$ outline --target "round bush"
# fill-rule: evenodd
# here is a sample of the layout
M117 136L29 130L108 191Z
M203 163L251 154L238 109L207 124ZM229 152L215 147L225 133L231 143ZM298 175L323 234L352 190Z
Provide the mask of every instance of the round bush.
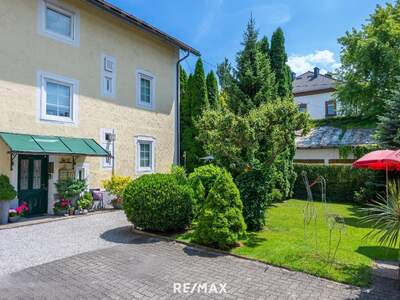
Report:
M194 190L199 189L200 184L204 187L204 192L199 198L196 194L197 201L199 206L201 207L204 201L219 175L223 174L223 169L214 165L210 164L206 165L196 168L189 176L189 181L191 185Z
M127 216L128 220L138 227L144 230L162 232L167 232L183 230L190 225L193 215L193 192L189 186L179 184L173 175L169 174L151 174L149 175L144 175L133 181L128 184L124 192L124 199L123 208Z

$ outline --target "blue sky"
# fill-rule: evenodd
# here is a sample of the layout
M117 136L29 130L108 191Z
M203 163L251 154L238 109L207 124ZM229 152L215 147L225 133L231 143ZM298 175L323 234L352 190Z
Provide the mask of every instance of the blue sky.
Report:
M240 44L246 24L251 13L255 17L257 26L261 35L266 35L270 38L273 31L279 26L284 29L286 41L286 48L289 58L289 64L292 68L298 74L316 66L321 68L322 72L331 70L339 66L340 47L337 42L337 38L353 27L359 28L373 11L377 4L383 5L387 2L393 2L393 0L244 0L168 0L107 0L110 2L198 49L201 53L207 70L212 69L226 57L233 62L236 52L241 48ZM184 65L187 70L194 69L195 59L191 59Z

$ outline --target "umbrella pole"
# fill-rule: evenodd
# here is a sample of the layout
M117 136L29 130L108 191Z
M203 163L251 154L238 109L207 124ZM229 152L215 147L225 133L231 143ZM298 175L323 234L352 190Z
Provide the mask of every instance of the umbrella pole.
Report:
M386 201L388 198L388 167L386 163Z

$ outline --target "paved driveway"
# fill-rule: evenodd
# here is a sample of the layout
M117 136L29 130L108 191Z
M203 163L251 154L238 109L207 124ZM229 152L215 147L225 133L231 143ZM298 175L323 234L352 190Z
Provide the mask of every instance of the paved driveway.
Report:
M358 298L375 299L398 299L399 294L394 289L394 281L378 282L373 290L364 290L318 278L305 274L267 266L260 263L196 249L179 244L133 234L127 225L122 214L115 213L63 221L0 232L0 243L3 248L0 263L0 270L5 265L8 271L0 279L0 299L137 299L192 298L263 299L354 299ZM29 254L24 255L34 266L10 273L12 269L6 260L3 243L5 238L15 238L15 232L21 241L15 244L17 253L29 252L36 259L29 259ZM22 239L18 234L25 234L24 230L36 235L32 247L22 244ZM75 238L67 237L72 231L68 225L73 223ZM53 252L60 252L61 259L53 260ZM45 241L52 245L42 244L36 240ZM45 253L44 259L35 251ZM60 227L58 231L50 227ZM81 230L79 224L85 225ZM19 270L23 266L19 263Z

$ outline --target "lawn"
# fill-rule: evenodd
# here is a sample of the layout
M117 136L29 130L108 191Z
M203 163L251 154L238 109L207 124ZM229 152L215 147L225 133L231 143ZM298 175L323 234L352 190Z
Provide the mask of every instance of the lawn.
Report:
M338 281L360 286L369 285L371 278L371 267L374 259L397 260L397 252L394 248L381 247L374 241L364 239L365 234L369 232L370 228L363 226L358 219L360 215L356 206L349 204L327 204L327 212L342 216L345 223L341 239L334 263L329 263L327 259L329 250L329 228L324 216L324 208L322 203L315 202L317 214L316 226L313 224L307 225L305 235L303 210L307 201L299 200L289 200L270 207L267 211L266 225L263 231L255 233L249 233L246 239L242 241L242 246L232 250L234 254L255 258L277 266L282 266L293 270L297 270ZM339 236L339 231L335 228L332 232L331 257L335 250ZM190 233L178 235L178 239L190 241Z

